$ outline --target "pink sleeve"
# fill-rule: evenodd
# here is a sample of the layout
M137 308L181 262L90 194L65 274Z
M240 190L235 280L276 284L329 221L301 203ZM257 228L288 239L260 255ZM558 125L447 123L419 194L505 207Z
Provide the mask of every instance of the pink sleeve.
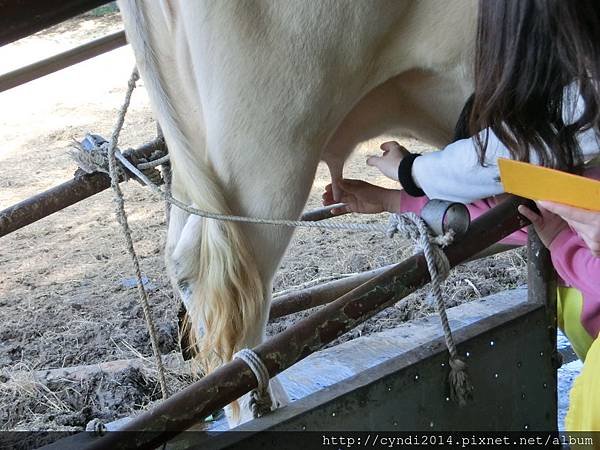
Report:
M426 197L412 197L404 191L401 191L401 199L400 212L413 212L420 214L421 210L429 199ZM467 205L472 221L481 215L488 211L496 205L495 199L490 198L488 199L479 200ZM515 245L525 245L527 241L527 233L525 228L517 231L500 241L501 243Z
M600 295L600 258L594 257L589 249L581 238L572 229L568 228L558 234L551 244L550 249L553 264L556 270L563 280L575 288L590 294Z
M419 214L424 206L429 200L426 196L418 197L414 197L408 194L402 189L401 194L400 205L400 213L413 212Z

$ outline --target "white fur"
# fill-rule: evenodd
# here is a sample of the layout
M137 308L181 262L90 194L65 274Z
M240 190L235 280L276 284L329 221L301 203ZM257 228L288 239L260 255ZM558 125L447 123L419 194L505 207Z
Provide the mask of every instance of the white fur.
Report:
M476 2L472 0L285 1L275 0L167 0L157 1L123 0L119 2L128 35L155 112L167 140L173 166L173 194L182 200L213 211L271 218L298 218L308 195L319 159L328 162L334 181L342 176L343 163L356 144L385 132L408 134L439 145L447 142L461 107L472 89L469 73L475 30ZM232 352L259 344L264 337L273 276L292 234L288 228L203 221L173 208L167 247L167 262L174 285L190 287L183 295L196 331L202 329L202 358L208 370L231 358ZM242 400L242 421L247 412Z

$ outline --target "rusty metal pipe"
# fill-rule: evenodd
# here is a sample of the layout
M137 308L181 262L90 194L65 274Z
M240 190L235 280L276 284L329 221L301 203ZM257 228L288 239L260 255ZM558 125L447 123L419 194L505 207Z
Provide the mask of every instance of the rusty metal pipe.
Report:
M289 292L274 298L271 304L269 320L273 320L288 315L326 304L332 301L393 266L393 264L379 268L364 272L342 279L327 282L307 288ZM520 246L505 244L494 244L483 251L463 262L469 262L514 249Z
M0 237L4 236L23 227L39 220L106 189L110 187L110 177L106 174L97 172L74 177L73 179L52 188L5 209L0 212ZM156 139L132 151L131 155L137 159L146 158L156 151L165 149L164 139Z
M4 91L55 72L78 63L92 58L127 44L124 30L99 38L77 47L17 69L7 73L0 75L0 92Z
M112 0L0 0L0 42L1 46L25 37L107 3Z
M102 172L77 176L70 180L12 206L0 211L0 238L30 224L104 190L110 187L110 177ZM130 152L135 159L148 158L154 151L166 149L164 139L160 137ZM313 210L306 211L302 216L301 220L314 221L322 220L331 216L326 214L327 208L318 208Z
M377 275L394 266L394 263L380 268L367 271L345 278L328 282L307 288L287 293L273 299L270 310L269 320L271 320L328 303L338 298L372 278Z
M397 264L269 340L253 349L265 364L271 377L276 375L377 313L429 282L429 276L423 255L419 254ZM118 432L110 433L92 443L87 449L153 448L192 426L216 409L223 407L257 386L256 380L250 369L239 359L226 364L147 412L139 415ZM475 220L465 238L446 249L446 254L452 267L528 224L527 220L518 214L517 206L525 201L516 197L511 197L503 203Z

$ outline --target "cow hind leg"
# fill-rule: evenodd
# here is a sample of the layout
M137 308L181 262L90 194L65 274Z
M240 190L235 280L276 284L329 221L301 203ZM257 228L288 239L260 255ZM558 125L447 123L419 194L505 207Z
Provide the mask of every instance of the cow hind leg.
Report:
M270 142L273 138L269 132L259 130L258 126L242 134L230 129L211 130L223 137L215 140L221 145L209 148L209 154L215 171L223 182L224 191L233 214L261 218L297 219L301 213L310 189L319 158L318 152L309 146L287 141L292 132L278 136L276 142ZM246 333L238 342L237 349L255 347L264 341L271 300L272 280L293 232L291 228L271 225L235 224L240 228L243 243L251 260L242 270L256 269L262 288L261 297L253 300L260 303L260 314L254 324L247 323ZM274 407L285 405L289 400L279 380L275 378L270 381L270 393ZM252 419L249 395L247 395L240 399L241 413L240 422ZM235 418L229 413L231 425L235 423ZM239 142L234 141L236 134L241 136ZM259 142L261 145L251 146L250 142ZM264 151L264 147L269 148L271 153Z
M206 236L206 224L216 226L219 233L223 231L224 222L207 221L200 217L188 214L173 206L167 240L166 263L173 287L180 295L186 308L186 328L189 333L182 335L182 352L191 356L197 356L200 361L213 360L215 355L220 362L227 362L228 356L221 354L210 354L210 348L197 343L215 342L212 336L207 336L206 330L224 329L213 321L206 323L211 317L202 312L202 307L226 308L226 302L215 303L214 296L206 296L207 290L216 290L224 286L221 278L227 276L227 282L231 282L231 277L219 268L219 261L228 263L230 256L241 253L252 259L243 266L235 269L239 277L243 269L248 273L256 272L257 261L238 239L228 239L219 235ZM246 329L243 333L234 336L233 352L243 348L251 348L263 342L270 298L269 288L254 292L251 288L244 291L246 295L250 294L263 306L256 308L258 314L255 319L245 321ZM232 426L252 419L252 399L250 395L244 395L239 401L226 408L226 413ZM288 399L281 384L275 377L270 384L271 401L274 408L287 404ZM242 299L240 293L247 285L237 285L237 290L229 290L226 294L229 300L247 301L247 297ZM224 308L219 315L231 321L239 311L227 312ZM266 276L259 281L254 281L254 285L270 286L270 277ZM214 367L203 365L200 370L206 374ZM175 193L176 197L187 198L186 194L179 191ZM216 268L211 275L210 268ZM219 249L222 253L217 252L213 246ZM245 278L237 281L247 281ZM209 251L205 250L209 244Z
M200 259L199 251L202 232L203 218L188 214L174 206L171 211L171 217L167 240L166 263L173 287L184 303L186 312L181 329L181 342L182 352L187 359L197 356L197 350L196 341L204 335L204 328L202 322L197 323L194 328L187 312L187 308L192 308L196 290L202 290L202 284L198 282ZM234 425L252 419L252 394L247 394L239 400L239 410L234 406L227 407L226 411L230 424ZM277 378L272 378L269 388L270 400L274 409L289 403L288 396ZM248 335L250 339L239 347L253 347L264 339ZM258 336L263 331L260 326ZM265 398L258 401L266 401Z
M186 309L190 307L193 296L193 288L197 281L198 270L197 268L199 240L201 231L201 222L199 217L191 216L174 205L171 209L165 256L167 270L175 295L182 303L178 314L179 322L179 337L182 354L185 360L189 360L197 356L197 349L194 340L195 333L192 332L192 325Z

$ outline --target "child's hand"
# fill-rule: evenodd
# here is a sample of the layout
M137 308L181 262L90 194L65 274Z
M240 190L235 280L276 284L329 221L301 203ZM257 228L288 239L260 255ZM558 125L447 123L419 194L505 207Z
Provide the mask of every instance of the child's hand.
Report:
M538 206L541 214L540 216L524 205L520 205L517 210L524 216L531 221L543 244L548 248L556 237L568 224L559 216L543 208Z
M600 257L600 212L596 212L570 206L544 201L539 201L537 207L543 207L552 212L562 217L587 245L594 256Z
M398 170L400 163L405 156L409 154L408 150L400 145L398 142L393 141L389 141L382 144L380 147L383 151L383 156L371 156L366 160L367 165L375 167L381 171L385 176L393 180L398 181Z
M400 207L400 190L395 190L387 189L359 180L344 179L340 184L342 191L342 195L340 201L347 205L339 208L332 209L332 214L341 214L349 212L365 213L367 214L385 212L383 211L394 212L399 211ZM325 192L322 197L324 206L326 206L337 203L333 197L333 193L331 183L325 187Z

